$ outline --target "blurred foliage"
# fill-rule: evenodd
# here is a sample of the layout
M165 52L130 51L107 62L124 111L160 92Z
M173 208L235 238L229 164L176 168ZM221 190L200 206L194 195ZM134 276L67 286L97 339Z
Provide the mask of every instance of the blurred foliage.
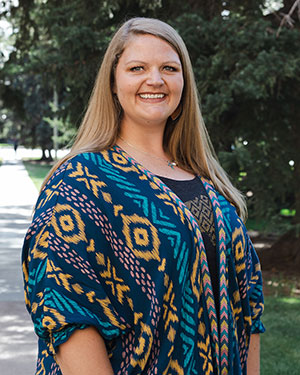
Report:
M150 2L143 0L93 0L86 2L79 0L19 0L19 5L4 12L3 16L9 19L14 28L14 48L0 73L0 94L6 111L10 110L12 122L17 122L22 142L27 145L52 148L53 111L51 106L55 86L59 99L57 118L61 145L65 145L72 139L86 107L96 74L107 45L114 31L124 20L134 16L157 17L170 23L179 31L189 49L199 90L204 119L221 162L238 186L249 198L250 216L268 219L277 217L281 209L296 210L295 221L299 223L300 209L300 128L299 124L300 110L298 103L300 74L299 23L295 17L294 28L283 27L279 35L277 33L281 19L280 12L288 13L294 1L283 1L283 6L276 14L267 10L262 0L231 1L157 0Z
M189 48L198 84L204 118L222 165L230 174L241 190L247 193L250 216L268 219L268 223L274 228L280 219L279 213L282 208L297 210L294 221L299 222L300 162L299 158L300 138L300 108L298 104L300 89L300 69L299 28L285 29L277 36L278 24L272 17L265 17L255 12L250 13L237 11L208 20L203 14L184 14L172 22L183 37ZM282 225L287 227L286 219Z

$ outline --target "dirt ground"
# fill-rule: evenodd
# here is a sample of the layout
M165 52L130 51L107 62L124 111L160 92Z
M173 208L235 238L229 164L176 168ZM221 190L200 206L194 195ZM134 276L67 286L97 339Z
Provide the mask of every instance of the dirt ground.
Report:
M283 263L279 256L277 260L274 256L271 265L262 263L262 270L264 285L264 293L267 297L269 295L276 296L291 296L300 298L300 268L295 267L291 259L284 262ZM262 260L265 258L262 254L269 251L278 238L276 235L262 235L258 232L250 231L249 233L252 241L260 259ZM282 253L284 253L285 249L282 249Z

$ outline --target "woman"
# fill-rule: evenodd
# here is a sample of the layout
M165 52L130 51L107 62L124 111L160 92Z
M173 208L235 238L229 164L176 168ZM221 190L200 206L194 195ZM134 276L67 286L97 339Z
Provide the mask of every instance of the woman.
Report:
M260 319L263 309L263 300L259 262L241 219L245 217L245 205L240 193L234 188L215 158L200 114L195 83L187 50L182 40L173 28L157 19L135 18L128 21L117 31L108 48L99 72L86 114L71 152L50 174L44 185L36 206L34 219L25 239L23 257L26 302L39 337L39 353L37 374L103 374L259 374L259 333L265 331Z

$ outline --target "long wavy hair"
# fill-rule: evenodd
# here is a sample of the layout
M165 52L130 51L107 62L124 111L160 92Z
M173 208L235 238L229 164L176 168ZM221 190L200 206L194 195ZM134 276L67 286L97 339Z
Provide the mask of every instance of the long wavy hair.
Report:
M157 19L139 18L131 18L121 26L114 35L107 49L97 76L87 109L70 152L53 167L44 181L42 188L56 169L67 160L82 152L98 152L109 148L117 142L122 116L122 109L113 91L115 76L115 69L122 54L132 36L149 34L157 37L169 43L179 56L183 69L184 87L180 104L181 111L180 115L175 121L169 118L166 124L163 142L165 151L177 162L179 167L189 172L209 178L213 183L216 189L228 199L236 208L241 218L245 220L247 211L244 197L233 185L217 159L201 114L197 89L191 63L187 49L181 37L171 26Z

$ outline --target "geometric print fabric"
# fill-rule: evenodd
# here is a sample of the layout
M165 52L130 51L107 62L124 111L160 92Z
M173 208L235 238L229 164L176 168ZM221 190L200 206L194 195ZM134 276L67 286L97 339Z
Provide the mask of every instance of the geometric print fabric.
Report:
M200 227L201 231L207 233L212 242L213 246L216 246L216 240L214 224L214 218L210 200L209 200L208 196L204 195L200 195L200 196L186 202L184 203L191 212L198 222Z
M245 362L250 334L264 331L260 318L263 308L261 277L258 259L244 227L233 206L214 190L209 181L203 181L213 208L216 226L216 244L219 255L223 245L226 258L220 258L226 267L221 271L228 288L225 295L220 296L220 322L218 321L203 241L196 220L189 216L189 210L164 183L131 159L123 150L115 147L103 152L81 154L68 161L55 172L40 195L33 220L25 239L22 255L26 305L32 317L39 340L38 374L62 374L53 356L59 345L67 340L74 330L94 325L106 342L110 358L115 374L246 374ZM211 219L208 214L203 221L207 231L211 231Z

